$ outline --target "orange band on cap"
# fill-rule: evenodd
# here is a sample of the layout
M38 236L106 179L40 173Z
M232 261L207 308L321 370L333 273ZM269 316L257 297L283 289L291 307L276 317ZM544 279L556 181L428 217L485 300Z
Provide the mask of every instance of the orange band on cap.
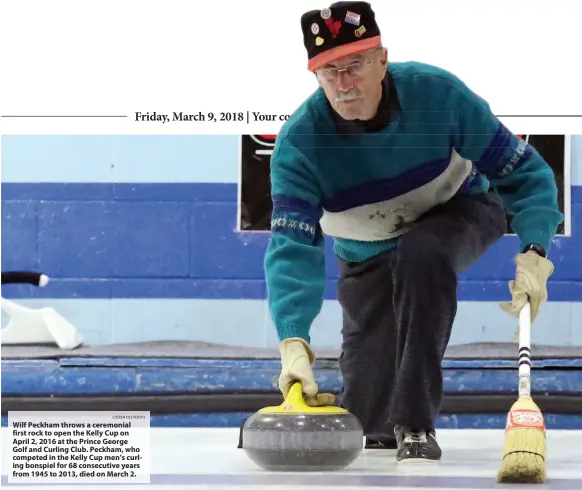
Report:
M313 72L325 65L340 58L373 48L381 44L381 36L376 36L366 39L360 40L347 44L338 46L323 52L308 61L308 70Z

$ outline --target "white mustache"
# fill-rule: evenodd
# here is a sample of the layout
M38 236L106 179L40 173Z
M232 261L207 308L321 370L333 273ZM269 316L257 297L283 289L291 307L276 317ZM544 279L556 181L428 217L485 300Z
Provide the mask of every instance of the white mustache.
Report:
M359 92L349 92L345 93L337 94L336 98L336 102L344 102L356 100L360 98L360 96Z

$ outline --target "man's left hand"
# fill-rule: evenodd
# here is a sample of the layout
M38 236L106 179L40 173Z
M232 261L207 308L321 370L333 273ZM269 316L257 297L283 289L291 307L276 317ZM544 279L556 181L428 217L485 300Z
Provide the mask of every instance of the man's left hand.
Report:
M531 311L531 322L534 322L541 306L548 299L547 286L547 281L553 272L554 267L551 261L539 255L534 251L529 251L517 255L514 260L517 266L515 280L509 281L509 287L512 297L511 302L505 302L500 305L503 310L512 315L518 317L520 312L529 300Z

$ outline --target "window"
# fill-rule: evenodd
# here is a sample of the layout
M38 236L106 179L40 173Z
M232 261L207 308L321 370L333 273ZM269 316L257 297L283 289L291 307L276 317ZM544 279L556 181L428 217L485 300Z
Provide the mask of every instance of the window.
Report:
M239 231L269 231L272 205L270 194L270 175L269 164L275 141L276 135L243 135L241 140L240 163L239 216L238 215ZM570 136L560 135L518 135L523 139L527 140L545 159L554 171L558 187L560 208L566 217L564 222L557 231L559 235L570 235L570 159L571 155L570 146ZM512 233L512 229L508 229L508 234Z
M533 146L546 161L550 166L554 172L558 189L558 201L561 212L565 215L565 221L558 227L557 235L570 235L570 179L571 137L563 135L518 135L523 139ZM512 230L508 228L508 233L513 234Z
M270 227L272 204L270 192L270 159L275 143L276 135L242 135L240 155L240 183L238 207L239 211L238 222L240 231L268 231Z

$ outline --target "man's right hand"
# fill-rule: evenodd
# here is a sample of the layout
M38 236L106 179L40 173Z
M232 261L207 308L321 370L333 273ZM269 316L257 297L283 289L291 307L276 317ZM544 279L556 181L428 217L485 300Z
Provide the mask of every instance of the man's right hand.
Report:
M308 343L304 340L300 338L288 338L280 343L280 348L282 368L279 380L279 387L285 398L294 382L300 382L302 386L306 404L310 406L320 406L333 405L335 401L335 395L327 393L318 393L318 386L315 381L312 370L312 366L315 360L315 357Z

